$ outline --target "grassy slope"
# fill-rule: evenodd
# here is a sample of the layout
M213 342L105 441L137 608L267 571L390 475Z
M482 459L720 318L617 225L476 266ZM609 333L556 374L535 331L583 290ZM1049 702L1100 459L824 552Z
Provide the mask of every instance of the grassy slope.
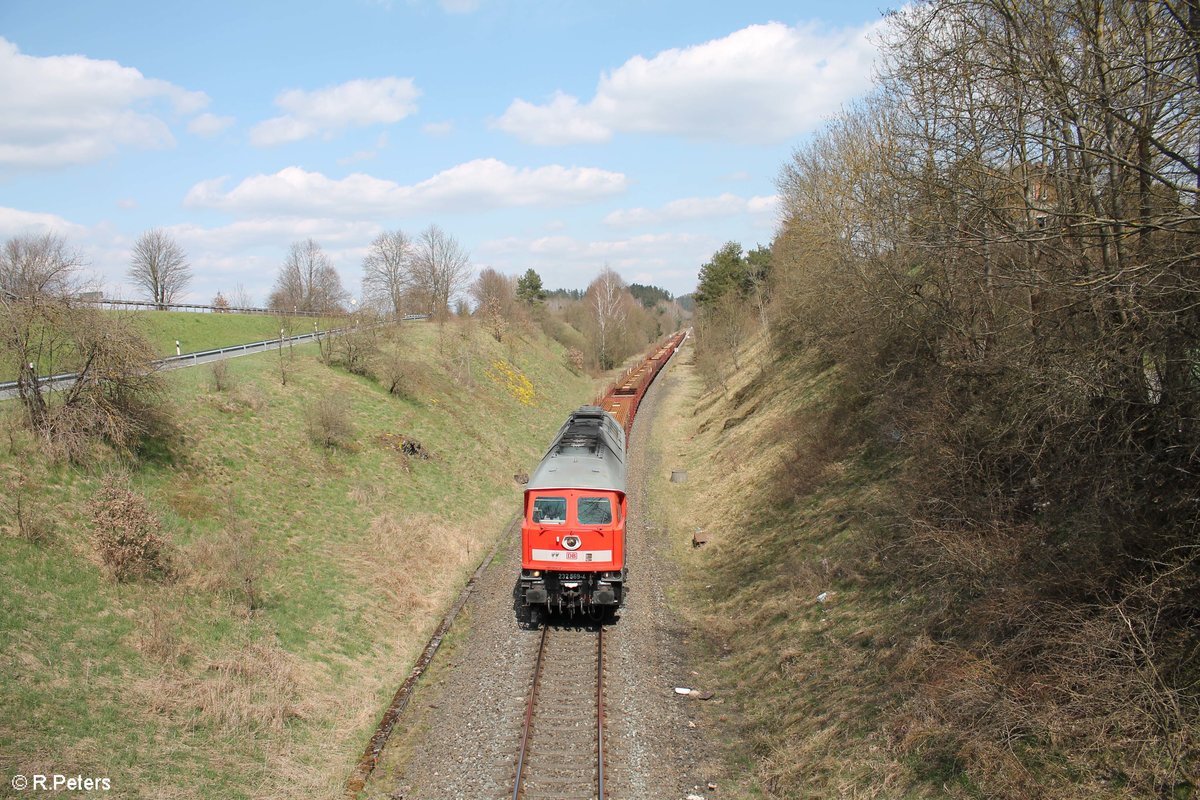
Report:
M904 732L887 730L886 713L903 701L888 673L901 659L893 634L908 629L909 598L895 596L879 576L871 509L884 484L884 466L857 452L813 472L795 456L815 443L805 441L805 416L820 406L831 387L831 376L803 358L761 369L761 348L750 353L726 390L704 391L687 350L680 366L681 386L668 398L665 418L672 420L666 439L678 442L673 469L688 469L687 483L671 484L661 475L656 491L675 511L670 535L689 576L687 597L680 600L709 639L700 659L708 661L700 679L728 700L735 711L726 718L723 706L711 707L713 728L724 732L735 783L724 796L764 797L908 797L943 796L933 787L958 780L951 765L920 758L898 761L890 757L889 738ZM698 530L710 541L697 550L690 543Z
M302 316L280 318L275 316L242 314L217 314L162 311L101 311L106 315L129 319L143 332L159 356L176 356L175 341L180 341L180 351L184 354L278 338L282 327L291 335L313 332L315 322L323 330L340 326L343 320L336 318L321 319ZM42 362L39 366L39 374L44 375L72 371L74 366L59 359L60 363ZM16 380L17 368L9 359L0 357L0 381Z
M281 329L287 330L290 335L310 333L314 330L314 323L318 321L322 330L339 326L340 320L300 316L282 318L273 316L244 314L214 314L164 311L109 312L124 315L132 318L162 356L175 355L175 341L180 340L182 353L197 352L221 347L279 338Z
M172 401L185 428L185 445L144 465L131 479L159 513L185 573L175 584L113 583L103 576L90 543L86 504L113 463L87 472L43 463L29 444L0 454L0 483L10 495L16 474L23 473L38 487L32 497L43 513L59 516L53 540L45 545L0 535L0 762L8 772L61 772L111 776L114 796L223 797L334 796L438 613L520 503L512 475L532 465L568 410L590 397L593 383L564 369L562 349L542 341L521 345L514 354L476 333L470 381L458 372L465 341L455 330L426 325L403 328L407 355L428 365L413 400L391 398L372 383L319 364L313 347L296 348L296 366L287 386L280 386L274 353L228 361L238 386L231 393L215 393L204 367L171 373ZM309 442L304 417L316 398L334 393L349 398L358 451L326 453ZM414 436L434 455L430 461L406 460L376 439L383 432ZM495 362L510 356L537 392L528 406L511 391ZM250 613L239 581L229 580L249 566L265 596L265 608Z

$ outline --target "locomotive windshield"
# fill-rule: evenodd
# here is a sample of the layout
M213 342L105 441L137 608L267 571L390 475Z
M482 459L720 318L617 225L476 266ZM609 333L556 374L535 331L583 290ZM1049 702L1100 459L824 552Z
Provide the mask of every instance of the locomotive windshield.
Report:
M577 514L579 524L586 525L611 524L612 520L612 509L610 499L605 497L583 497L578 499Z
M532 515L532 521L536 523L561 524L566 522L567 503L565 497L539 497L535 499Z

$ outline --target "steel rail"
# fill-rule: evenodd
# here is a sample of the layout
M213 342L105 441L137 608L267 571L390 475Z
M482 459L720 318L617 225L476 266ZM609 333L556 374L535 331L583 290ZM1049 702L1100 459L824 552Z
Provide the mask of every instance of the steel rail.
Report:
M547 643L550 637L549 626L543 626L534 671L534 676L524 717L520 748L518 755L512 800L520 800L526 777L526 764L533 725L546 658ZM604 675L604 647L603 626L598 626L596 633L596 720L595 724L596 738L596 796L598 800L605 800L604 780L604 695L603 691Z
M534 677L526 710L513 790L512 800L519 800L524 775L523 770L528 748L534 710L536 704L539 685L541 678L545 650L549 632L549 627L544 625L542 631L534 672Z
M597 780L598 800L604 800L605 795L604 788L604 698L603 694L604 680L604 630L602 624L598 624L597 633L597 688L596 692L597 716Z

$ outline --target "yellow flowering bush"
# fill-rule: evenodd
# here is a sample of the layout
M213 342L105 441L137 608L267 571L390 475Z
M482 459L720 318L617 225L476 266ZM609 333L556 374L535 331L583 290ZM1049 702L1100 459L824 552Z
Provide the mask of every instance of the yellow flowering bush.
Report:
M501 385L516 399L524 405L533 405L536 393L532 382L519 370L504 360L497 360L492 362L492 369L487 372L492 380Z

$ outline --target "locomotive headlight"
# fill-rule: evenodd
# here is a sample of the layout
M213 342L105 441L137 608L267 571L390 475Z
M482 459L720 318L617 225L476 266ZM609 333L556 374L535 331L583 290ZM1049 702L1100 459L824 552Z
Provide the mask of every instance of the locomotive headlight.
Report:
M577 536L571 535L563 538L562 543L565 549L575 551L581 546L581 539Z

